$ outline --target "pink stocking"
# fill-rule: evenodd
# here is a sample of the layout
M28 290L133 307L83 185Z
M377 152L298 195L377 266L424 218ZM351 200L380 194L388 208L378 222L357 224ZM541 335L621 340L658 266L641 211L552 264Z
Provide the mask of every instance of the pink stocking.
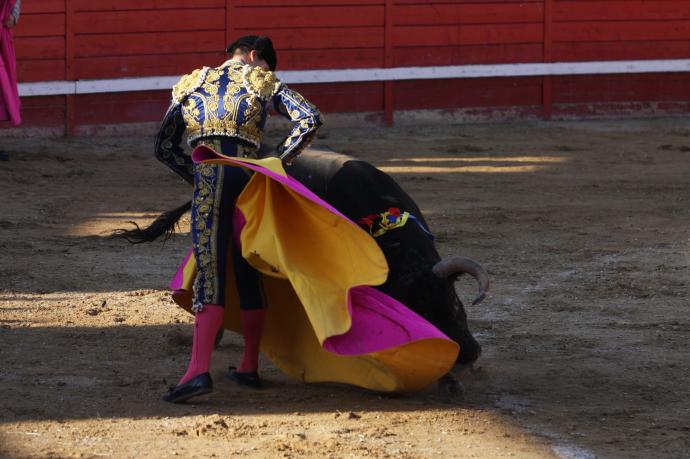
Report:
M206 304L202 311L196 313L193 340L192 356L186 372L178 384L182 384L195 377L201 374L209 371L211 356L216 336L223 322L224 308L218 305Z
M256 372L258 369L258 361L260 344L263 325L264 313L264 309L255 309L253 310L240 310L240 314L245 345L243 359L241 364L237 371L243 373Z

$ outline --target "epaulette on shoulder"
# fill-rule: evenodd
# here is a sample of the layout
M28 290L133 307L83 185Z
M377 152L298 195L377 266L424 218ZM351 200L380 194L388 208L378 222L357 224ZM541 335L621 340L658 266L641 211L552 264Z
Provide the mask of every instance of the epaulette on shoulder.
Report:
M244 84L251 93L264 100L274 96L279 90L281 86L281 82L274 72L262 69L259 67L246 66L243 72L243 76Z
M209 70L209 67L203 67L203 68L194 70L192 73L185 75L173 86L172 93L173 102L180 103L188 96L202 85Z

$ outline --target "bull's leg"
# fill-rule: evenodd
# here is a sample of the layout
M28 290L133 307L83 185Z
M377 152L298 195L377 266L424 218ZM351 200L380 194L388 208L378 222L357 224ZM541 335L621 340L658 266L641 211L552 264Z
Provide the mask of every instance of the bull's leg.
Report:
M457 361L460 365L470 365L476 361L481 354L482 350L481 346L470 333L469 330L466 335L461 338L458 342L461 348L461 352Z
M481 346L472 334L469 328L466 313L462 303L460 303L453 318L441 321L445 326L440 329L450 338L457 342L460 346L460 352L457 363L463 365L471 364L477 360L481 354L482 350Z
M438 380L437 384L437 388L440 395L445 398L449 398L460 399L464 398L464 388L462 384L453 374L449 372Z

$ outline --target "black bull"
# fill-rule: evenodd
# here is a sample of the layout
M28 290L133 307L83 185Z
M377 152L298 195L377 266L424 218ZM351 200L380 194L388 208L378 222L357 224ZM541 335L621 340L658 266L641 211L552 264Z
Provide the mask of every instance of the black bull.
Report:
M454 288L454 282L459 274L466 272L472 274L477 280L480 292L475 303L481 301L489 287L488 277L480 266L468 259L460 257L442 261L432 241L421 226L410 220L406 225L388 231L375 239L386 257L389 268L389 275L386 282L376 288L396 299L423 317L460 345L459 364L473 363L481 354L481 347L468 328L466 312ZM388 175L367 162L329 151L311 148L304 151L286 171L320 197L353 221L394 208L409 212L428 228L421 211L409 195Z
M459 257L442 260L435 248L433 242L419 224L409 220L406 225L391 230L375 239L386 257L389 268L388 280L377 288L396 299L423 317L461 346L458 363L467 364L474 362L481 354L481 347L468 328L466 312L454 288L454 282L459 274L468 273L475 278L479 286L479 294L474 303L481 301L489 287L489 277L480 265L467 258ZM304 151L286 171L320 197L353 221L394 208L413 215L424 227L428 228L420 209L392 178L367 162L326 150L312 149ZM173 234L176 222L191 207L189 202L178 208L160 215L149 227L143 229L119 230L113 235L123 237L133 243L150 242L165 234L167 239Z

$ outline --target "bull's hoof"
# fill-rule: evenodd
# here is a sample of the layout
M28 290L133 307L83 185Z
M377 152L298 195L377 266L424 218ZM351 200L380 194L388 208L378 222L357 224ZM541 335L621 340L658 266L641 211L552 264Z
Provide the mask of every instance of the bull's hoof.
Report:
M454 367L454 369L460 371L460 372L473 371L475 365L475 361L471 361L473 362L465 363L457 363Z
M440 396L447 399L453 399L458 400L464 398L464 388L461 382L452 374L448 373L438 380L437 386L438 390Z
M465 345L461 345L461 349L463 350L460 354L456 362L456 365L468 366L474 364L478 360L481 355L482 351L481 345L475 341L476 342Z

